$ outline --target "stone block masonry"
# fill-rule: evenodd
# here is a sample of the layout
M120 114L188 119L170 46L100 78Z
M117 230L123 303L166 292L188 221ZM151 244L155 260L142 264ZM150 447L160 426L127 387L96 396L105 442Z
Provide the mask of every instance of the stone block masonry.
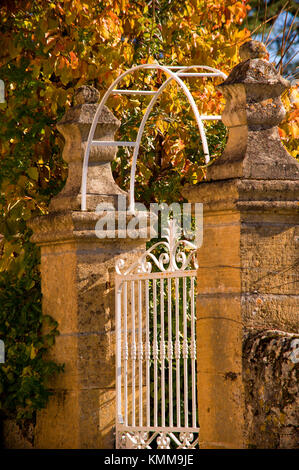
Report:
M278 442L277 411L281 405L267 403L268 412L266 427L258 429L265 414L259 403L261 381L265 380L265 389L276 388L289 379L280 376L280 347L281 337L268 355L274 363L267 368L263 362L263 356L256 349L254 354L250 347L253 341L247 338L244 345L244 332L251 331L250 339L260 334L269 339L268 330L278 330L285 333L287 342L290 334L299 333L299 275L298 266L299 204L299 164L285 149L280 140L277 127L285 114L280 96L289 85L267 60L267 52L252 40L241 47L240 54L242 60L219 87L227 100L222 118L229 131L228 143L221 157L207 169L207 180L193 187L185 188L184 194L191 202L203 202L204 219L203 243L198 252L197 336L198 340L198 392L200 435L201 448L238 448L288 445L293 446L295 437ZM298 388L298 381L290 385L292 411L285 413L285 419L294 419ZM298 373L298 365L289 362L287 366L292 377ZM270 432L274 435L263 438L261 433L271 429L269 423L275 428ZM257 418L254 414L260 405ZM242 346L246 356L242 358ZM262 369L265 376L258 374ZM256 366L252 369L252 360Z

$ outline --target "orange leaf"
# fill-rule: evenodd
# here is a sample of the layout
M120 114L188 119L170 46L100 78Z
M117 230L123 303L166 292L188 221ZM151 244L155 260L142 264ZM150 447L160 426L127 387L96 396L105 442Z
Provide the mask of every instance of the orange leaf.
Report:
M71 67L72 69L76 69L78 66L79 62L78 58L74 52L72 50L70 53L71 63Z

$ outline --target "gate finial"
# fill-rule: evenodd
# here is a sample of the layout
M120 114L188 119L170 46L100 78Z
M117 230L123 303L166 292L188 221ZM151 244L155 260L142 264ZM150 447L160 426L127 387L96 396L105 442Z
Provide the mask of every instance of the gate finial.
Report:
M268 60L269 58L269 54L264 44L258 41L254 40L251 40L246 42L241 46L240 47L239 51L239 55L242 61L259 58Z
M267 61L268 54L264 45L256 41L249 41L240 47L240 55L242 62L235 67L227 78L219 87L226 99L226 105L222 116L222 120L229 130L228 142L222 155L207 171L207 180L221 180L233 178L280 179L299 179L299 165L283 146L281 142L277 127L285 115L285 110L281 100L282 93L290 87L290 83L282 77L272 64Z
M98 90L91 86L83 86L76 90L73 101L73 106L68 109L63 117L57 125L58 130L65 137L65 145L63 151L63 158L68 164L68 177L65 185L63 189L57 196L52 199L50 206L50 211L57 212L70 209L75 210L81 210L81 189L82 167L84 152L87 142L89 130L98 106L99 94ZM87 210L94 211L99 203L108 201L114 203L116 196L122 194L127 194L118 187L113 178L111 170L111 162L115 157L117 147L102 147L93 147L90 154L87 187ZM104 107L98 121L95 131L95 138L99 140L114 140L114 134L118 130L120 123L108 108Z

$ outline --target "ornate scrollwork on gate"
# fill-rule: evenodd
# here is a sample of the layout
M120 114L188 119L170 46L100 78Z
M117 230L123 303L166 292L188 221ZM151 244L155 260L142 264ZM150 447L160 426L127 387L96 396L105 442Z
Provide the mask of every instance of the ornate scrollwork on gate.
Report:
M116 272L120 275L125 275L137 273L151 273L154 265L158 268L159 271L164 272L182 271L190 269L197 269L196 250L197 248L195 244L188 240L178 238L180 230L176 222L176 219L169 219L168 226L165 237L166 241L160 241L151 246L136 262L126 269L124 260L120 259L116 264ZM162 249L163 251L158 255L154 254L154 252L158 252Z
M182 443L182 445L178 447L184 449L188 448L191 448L192 444L193 439L194 441L194 437L193 433L189 432L181 432L179 436L179 439Z
M160 449L189 449L198 448L198 433L190 432L182 432L178 433L167 430L164 432L149 432L136 430L132 431L124 431L120 432L119 440L120 444L118 448L131 449L151 449L155 448Z
M167 434L168 433L160 433L160 434L157 438L157 445L158 449L170 449L170 439Z

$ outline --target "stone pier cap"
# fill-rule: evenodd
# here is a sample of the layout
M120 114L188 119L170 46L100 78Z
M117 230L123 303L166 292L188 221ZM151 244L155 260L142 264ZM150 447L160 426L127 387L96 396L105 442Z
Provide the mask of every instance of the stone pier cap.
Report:
M50 243L59 243L73 240L82 241L86 240L103 241L107 243L122 243L125 238L129 244L131 240L126 229L133 218L143 220L142 227L138 229L138 237L142 243L149 238L150 224L149 214L145 211L137 211L133 213L128 211L129 201L128 193L119 187L115 181L112 172L111 163L116 157L117 147L112 145L102 146L91 146L88 164L86 202L86 211L81 211L81 189L84 153L86 149L90 129L99 104L100 93L93 86L82 86L76 90L73 101L73 105L66 112L62 118L57 124L57 128L64 138L65 142L62 157L68 164L68 176L63 190L50 201L48 216L39 216L31 220L29 224L34 233L31 237L31 241L40 245ZM104 106L96 126L93 140L114 141L114 137L120 126L120 122L106 106ZM96 224L101 218L108 221L106 230L100 231L96 229ZM109 224L109 218L114 220Z
M299 164L287 151L281 142L277 127L285 116L285 110L281 100L281 95L290 87L290 83L282 77L272 64L268 62L268 53L264 45L256 41L249 41L241 46L240 51L241 62L233 69L225 81L218 86L227 101L222 116L222 121L228 129L228 140L224 152L207 170L207 181L224 180L232 178L294 180L299 178Z

